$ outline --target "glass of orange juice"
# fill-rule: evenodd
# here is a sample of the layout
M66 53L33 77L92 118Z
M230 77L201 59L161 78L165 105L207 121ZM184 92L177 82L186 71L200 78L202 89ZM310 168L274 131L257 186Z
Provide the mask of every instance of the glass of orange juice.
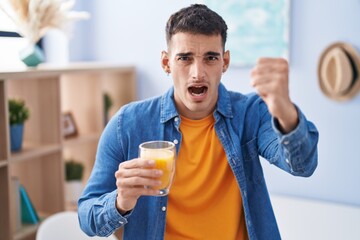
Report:
M175 171L176 148L174 143L167 141L152 141L148 142L145 142L139 145L139 157L143 159L151 160L155 160L155 168L163 171L163 175L158 179L161 181L161 185L158 188L159 192L159 196L163 196L168 194L173 178Z

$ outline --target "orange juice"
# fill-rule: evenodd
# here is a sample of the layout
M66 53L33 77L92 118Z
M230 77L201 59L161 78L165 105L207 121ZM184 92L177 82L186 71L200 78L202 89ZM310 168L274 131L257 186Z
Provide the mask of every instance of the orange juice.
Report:
M163 175L158 179L162 182L158 189L163 189L168 188L171 183L172 176L174 172L174 152L170 150L164 149L153 149L150 151L142 151L141 153L141 157L145 159L150 159L155 160L155 168L163 171Z
M175 162L176 150L174 142L164 141L148 141L150 142L145 142L139 145L139 157L143 159L151 160L155 160L155 168L163 171L163 175L158 179L161 181L161 185L156 189L159 190L158 196L163 196L168 194L171 185L175 170Z
M172 151L168 150L159 150L154 156L155 164L155 168L163 171L163 175L159 178L162 183L159 188L160 189L166 188L171 184L171 180L174 168L174 154Z

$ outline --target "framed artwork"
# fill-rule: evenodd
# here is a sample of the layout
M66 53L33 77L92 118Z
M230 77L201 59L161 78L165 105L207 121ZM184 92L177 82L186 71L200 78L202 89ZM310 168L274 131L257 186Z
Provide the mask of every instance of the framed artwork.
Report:
M63 113L62 119L63 135L66 138L74 137L77 136L78 133L75 121L73 116L71 112L65 112L67 113Z
M228 36L226 45L226 49L230 50L231 60L231 65L240 67L253 66L259 57L278 57L289 58L289 30L290 0L225 0L221 1L215 0L203 0L203 3L223 17L228 26Z

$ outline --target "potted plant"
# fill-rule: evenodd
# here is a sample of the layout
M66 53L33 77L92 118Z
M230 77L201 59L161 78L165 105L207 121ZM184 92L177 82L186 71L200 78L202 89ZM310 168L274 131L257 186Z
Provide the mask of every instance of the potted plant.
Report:
M24 100L18 99L9 99L8 103L9 107L9 117L10 129L11 151L14 152L22 150L23 135L24 127L24 123L29 117L29 110L25 105L25 104Z
M106 125L109 120L109 111L113 104L113 101L111 97L108 93L104 93L103 95L104 109L104 125Z
M83 189L82 179L83 177L84 167L83 163L71 159L66 161L65 162L65 175L66 179L65 190L65 198L67 202L69 202L76 203L80 196Z

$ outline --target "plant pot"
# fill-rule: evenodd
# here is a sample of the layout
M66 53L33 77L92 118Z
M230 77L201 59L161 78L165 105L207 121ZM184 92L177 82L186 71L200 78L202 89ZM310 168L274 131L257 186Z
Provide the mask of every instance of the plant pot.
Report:
M70 181L66 181L65 186L65 198L66 202L77 203L77 202L80 197L83 190L83 184L81 180L72 180Z
M20 151L22 149L23 135L24 124L12 124L14 125L10 125L10 131L11 147L11 151L14 152Z

